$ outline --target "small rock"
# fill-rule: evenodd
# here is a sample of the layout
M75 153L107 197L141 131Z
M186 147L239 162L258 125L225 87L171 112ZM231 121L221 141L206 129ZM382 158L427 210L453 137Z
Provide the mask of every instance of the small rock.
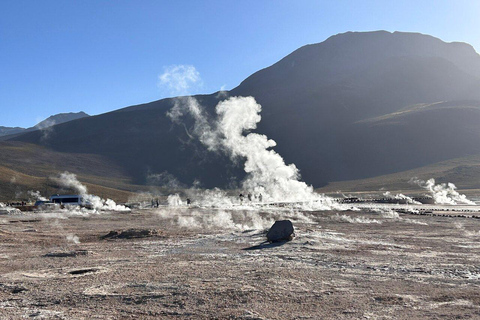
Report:
M156 236L159 234L157 230L151 229L126 229L128 230L111 231L107 234L101 237L101 239L125 239L144 238L149 237Z
M279 220L281 221L276 221L270 229L267 234L267 240L271 242L287 241L291 241L295 235L294 234L294 228L292 222L289 220Z
M74 250L76 251L62 252L51 252L44 255L44 257L74 257L88 255L88 251L86 250Z

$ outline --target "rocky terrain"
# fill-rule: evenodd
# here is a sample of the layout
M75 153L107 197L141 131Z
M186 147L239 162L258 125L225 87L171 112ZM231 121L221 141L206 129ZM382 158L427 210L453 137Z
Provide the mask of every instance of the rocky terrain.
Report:
M480 318L480 268L478 264L480 257L480 220L461 217L403 215L387 209L383 210L302 212L285 209L260 211L172 208L135 210L129 213L110 212L99 214L63 211L0 216L0 318L5 319L242 319L393 319ZM275 220L287 218L293 222L296 236L293 241L270 244L264 243L267 230Z

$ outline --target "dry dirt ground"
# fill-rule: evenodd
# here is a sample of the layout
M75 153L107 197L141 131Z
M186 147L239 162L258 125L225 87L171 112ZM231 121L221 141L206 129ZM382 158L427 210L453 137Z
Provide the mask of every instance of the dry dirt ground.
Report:
M401 215L361 212L255 212L188 209L151 209L122 213L91 214L84 216L64 213L46 214L33 213L15 216L0 215L0 319L296 319L451 319L480 318L480 220L471 218ZM293 241L277 245L260 245L265 239L265 228L279 218L291 218L296 229L296 236Z

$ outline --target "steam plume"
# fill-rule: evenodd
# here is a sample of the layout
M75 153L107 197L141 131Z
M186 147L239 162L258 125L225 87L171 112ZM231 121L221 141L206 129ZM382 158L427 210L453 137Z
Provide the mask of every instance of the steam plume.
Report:
M382 194L387 198L391 199L402 200L409 204L420 204L420 202L414 200L410 197L407 196L403 194L396 194L394 195L388 191Z
M33 191L31 190L27 192L30 197L36 200L44 201L48 201L48 199L44 197L40 194L40 191Z
M53 127L56 123L56 121L52 119L47 119L41 122L36 125L36 128L40 130L42 134L41 140L44 141L48 140L48 139L53 131L54 130Z
M55 179L59 184L62 187L69 189L73 189L73 190L81 195L86 195L87 193L87 187L80 183L77 179L76 175L72 173L66 172L64 172L59 175L59 177Z
M455 205L459 203L464 204L475 205L474 201L470 201L464 194L460 194L456 191L456 187L453 183L449 183L435 184L435 179L432 178L426 181L415 178L410 179L410 183L416 184L430 192L436 204L448 204Z
M182 206L183 204L183 203L179 195L177 194L173 194L175 195L169 195L167 199L169 206L174 207Z
M69 234L66 236L67 242L71 242L75 244L79 244L80 242L79 237L73 234Z
M219 103L216 107L217 120L210 120L198 102L192 97L177 100L174 106L167 114L173 121L178 123L181 117L187 114L191 115L195 121L193 133L210 151L222 151L228 154L233 161L245 160L244 169L248 176L243 182L243 188L257 194L262 194L264 201L317 201L322 202L325 209L329 208L333 203L329 198L314 193L313 188L301 181L299 171L294 164L286 164L281 156L272 149L276 145L275 141L264 135L249 132L256 128L261 119L261 107L253 97L232 97Z
M6 204L0 202L0 214L6 214L10 215L15 214L21 214L21 211L15 208L13 208L9 206Z
M130 209L122 205L117 205L113 200L109 199L103 199L97 196L93 195L87 193L87 187L78 181L76 175L68 172L62 172L58 178L54 178L60 186L66 188L75 190L79 195L83 196L85 200L91 203L94 209L99 210L127 211L130 211Z

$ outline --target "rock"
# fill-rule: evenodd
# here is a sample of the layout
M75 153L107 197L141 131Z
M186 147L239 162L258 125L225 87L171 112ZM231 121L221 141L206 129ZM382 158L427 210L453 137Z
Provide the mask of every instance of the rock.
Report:
M267 234L267 240L271 242L287 241L291 241L295 235L294 234L294 228L292 222L289 220L282 220L280 221L276 221L270 229Z
M106 235L102 236L101 239L125 239L144 238L148 237L157 236L158 235L158 231L153 229L126 229L128 230L111 231Z
M86 250L74 250L76 251L62 252L51 252L44 255L44 257L74 257L88 255L88 251Z
M14 294L20 293L29 290L26 288L21 286L4 284L0 284L0 290L3 291L10 292Z

